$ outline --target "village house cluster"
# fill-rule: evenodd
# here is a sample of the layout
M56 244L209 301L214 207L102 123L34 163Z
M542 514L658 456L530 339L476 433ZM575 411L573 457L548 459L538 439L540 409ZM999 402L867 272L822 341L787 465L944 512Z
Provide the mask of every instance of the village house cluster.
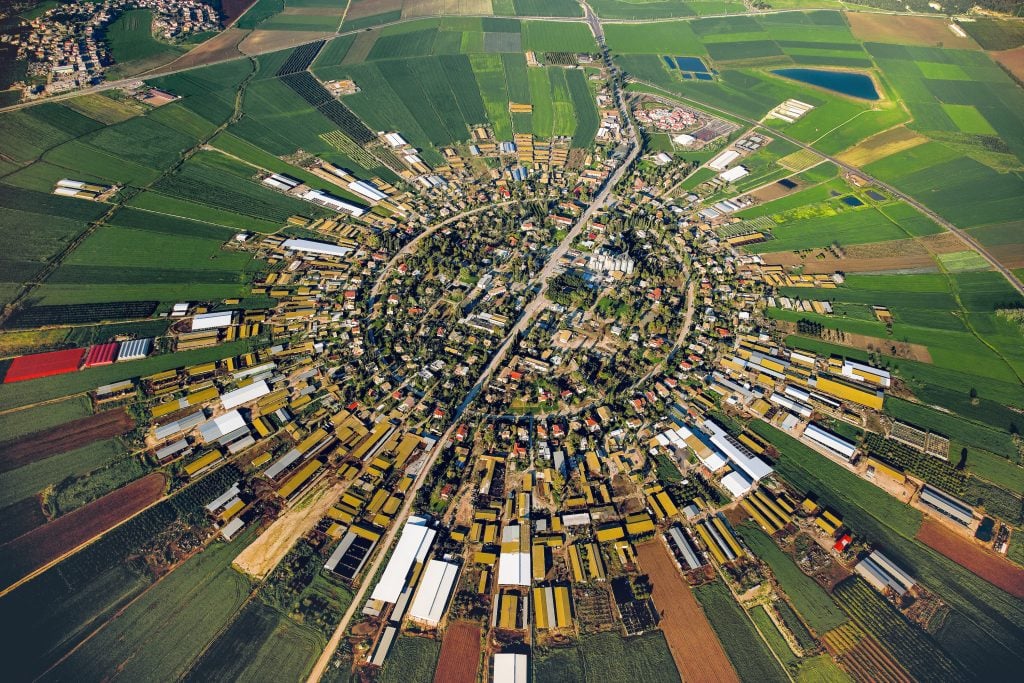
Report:
M126 11L137 9L149 9L153 17L152 33L159 39L172 42L197 33L218 30L221 21L213 7L198 0L104 0L100 2L79 2L60 4L29 22L29 29L26 33L5 35L5 39L17 45L17 57L28 61L28 76L46 80L39 93L54 94L94 84L102 80L104 72L114 62L104 36L106 29Z

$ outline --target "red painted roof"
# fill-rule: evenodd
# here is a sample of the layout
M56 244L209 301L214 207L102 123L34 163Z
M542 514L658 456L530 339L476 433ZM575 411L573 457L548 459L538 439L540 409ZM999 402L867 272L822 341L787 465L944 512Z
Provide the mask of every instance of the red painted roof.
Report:
M88 351L84 365L86 367L90 367L110 364L114 362L119 346L118 342L111 342L92 346Z
M4 383L23 381L77 371L86 350L80 348L23 356L16 358L12 361L4 378Z

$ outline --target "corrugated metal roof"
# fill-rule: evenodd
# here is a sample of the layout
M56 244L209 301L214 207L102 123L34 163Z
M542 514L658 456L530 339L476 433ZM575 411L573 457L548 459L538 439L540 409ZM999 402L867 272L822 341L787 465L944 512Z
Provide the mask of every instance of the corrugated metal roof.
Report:
M425 570L415 597L408 611L411 617L433 625L439 624L447 609L447 605L459 573L459 566L455 564L431 559Z

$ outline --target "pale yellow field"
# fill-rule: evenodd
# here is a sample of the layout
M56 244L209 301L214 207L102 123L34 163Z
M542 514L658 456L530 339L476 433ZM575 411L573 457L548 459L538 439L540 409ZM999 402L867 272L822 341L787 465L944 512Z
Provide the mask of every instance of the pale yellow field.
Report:
M853 166L862 166L889 156L915 147L928 141L927 138L903 126L884 131L864 140L858 144L838 155L839 159Z

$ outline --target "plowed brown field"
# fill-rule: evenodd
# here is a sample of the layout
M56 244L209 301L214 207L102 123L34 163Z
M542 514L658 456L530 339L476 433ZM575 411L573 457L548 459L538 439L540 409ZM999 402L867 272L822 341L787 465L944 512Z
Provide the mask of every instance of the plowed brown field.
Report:
M20 578L56 559L128 518L159 499L164 491L165 477L160 473L152 473L47 524L40 526L10 542L0 546L0 561L11 566Z
M476 683L481 651L481 632L479 626L469 622L459 621L452 623L447 629L443 639L438 663L435 672L434 683Z
M52 429L33 433L12 442L0 444L0 472L10 471L32 462L81 447L102 439L110 438L127 432L136 426L133 420L124 408L103 412L60 425Z
M653 597L656 607L662 615L661 626L675 661L683 680L689 683L738 683L739 679L718 639L664 544L656 540L637 545L637 555L642 571L648 574L653 585Z
M980 547L969 539L962 537L946 527L940 522L930 519L925 519L917 534L917 539L984 579L1018 598L1024 598L1024 569L1005 559Z

